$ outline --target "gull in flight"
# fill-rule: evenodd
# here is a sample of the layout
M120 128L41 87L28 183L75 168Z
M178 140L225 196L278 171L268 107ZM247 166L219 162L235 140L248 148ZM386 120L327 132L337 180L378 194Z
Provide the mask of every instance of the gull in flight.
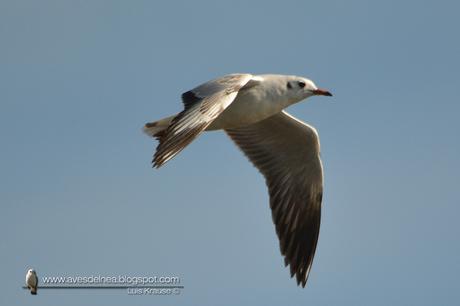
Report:
M35 270L31 269L29 269L26 275L26 284L32 295L36 295L37 293L38 279Z
M323 185L323 177L318 134L314 128L285 112L285 108L312 96L333 96L327 91L319 88L310 80L299 76L273 75L230 74L207 82L182 94L184 110L176 115L145 124L144 129L145 133L158 139L159 143L152 161L154 167L158 168L174 157L204 131L224 130L265 178L269 193L273 220L280 243L280 247L286 266L290 266L291 277L296 276L297 284L305 287L315 253L320 227L320 219Z

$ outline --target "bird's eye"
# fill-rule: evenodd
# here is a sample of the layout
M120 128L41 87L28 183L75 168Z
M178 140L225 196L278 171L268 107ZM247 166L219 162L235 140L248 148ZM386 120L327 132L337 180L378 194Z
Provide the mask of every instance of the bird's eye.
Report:
M306 82L300 81L299 80L298 85L300 88L304 88L306 84L304 83Z
M292 87L291 82L287 82L287 87L288 89L292 89Z

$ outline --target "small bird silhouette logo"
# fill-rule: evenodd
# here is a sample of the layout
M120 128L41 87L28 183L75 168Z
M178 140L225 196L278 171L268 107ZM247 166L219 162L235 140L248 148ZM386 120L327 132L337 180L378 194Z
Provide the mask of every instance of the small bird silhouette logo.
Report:
M38 278L36 273L35 270L31 269L30 268L27 272L26 277L26 284L32 295L36 295L37 294Z

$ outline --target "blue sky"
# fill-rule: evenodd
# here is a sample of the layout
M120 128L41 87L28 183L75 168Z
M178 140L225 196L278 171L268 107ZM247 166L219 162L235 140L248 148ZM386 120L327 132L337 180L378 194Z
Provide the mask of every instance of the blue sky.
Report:
M458 305L460 264L458 187L460 146L459 99L456 91L460 84L459 4L454 1L187 1L10 1L0 0L0 201L1 259L0 300L2 305L85 305L89 304L132 305L278 305L287 302L291 305ZM150 161L156 144L141 133L142 124L181 111L180 94L206 80L232 72L295 74L305 76L334 93L334 98L312 98L289 109L291 114L314 125L320 133L325 174L325 187L320 238L307 289L298 288L283 265L270 213L264 180L222 132L206 133L160 170L151 170ZM129 296L123 291L42 291L34 298L21 288L27 268L34 267L40 276L129 275L133 276L179 275L185 288L180 296Z

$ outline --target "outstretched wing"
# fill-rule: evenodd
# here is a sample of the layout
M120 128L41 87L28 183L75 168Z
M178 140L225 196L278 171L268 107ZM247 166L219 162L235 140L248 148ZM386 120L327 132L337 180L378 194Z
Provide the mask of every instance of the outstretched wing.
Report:
M319 153L319 141L316 131L308 125L300 121L283 111L262 121L242 128L225 130L226 132L265 177L269 192L273 219L280 242L281 253L285 256L285 266L290 265L291 278L296 274L297 284L305 287L316 249L320 226L321 209L323 182L322 166Z
M239 90L247 84L251 80L253 76L249 74L232 74L205 83L183 94L182 98L184 106L184 110L177 115L162 135L159 140L160 141L153 159L154 166L158 168L176 155L192 141L202 132L230 105L237 95Z

